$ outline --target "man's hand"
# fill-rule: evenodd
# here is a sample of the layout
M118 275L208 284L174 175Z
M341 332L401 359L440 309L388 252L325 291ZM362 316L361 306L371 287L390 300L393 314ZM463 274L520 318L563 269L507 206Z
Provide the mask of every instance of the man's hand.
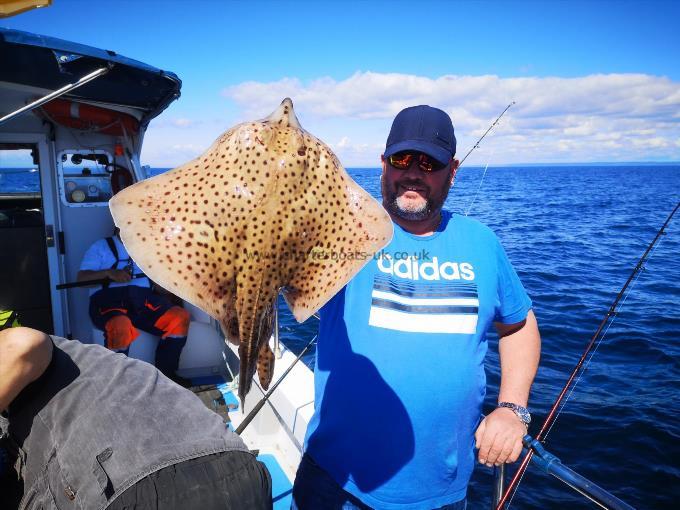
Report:
M130 281L131 277L130 273L126 270L120 269L108 269L107 272L107 277L115 282L122 283L126 283Z
M497 408L482 420L475 434L476 446L479 450L478 461L490 467L494 465L499 466L504 463L516 462L522 450L522 439L527 432L527 428L513 411L507 408Z
M77 281L85 283L91 281L100 280L106 278L119 283L128 283L131 279L131 275L127 270L121 269L106 269L102 270L80 270L77 275Z

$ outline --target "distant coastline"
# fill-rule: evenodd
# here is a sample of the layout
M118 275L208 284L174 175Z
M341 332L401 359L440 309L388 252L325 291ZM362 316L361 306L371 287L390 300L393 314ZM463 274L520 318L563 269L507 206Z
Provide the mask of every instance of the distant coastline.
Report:
M606 162L552 163L515 163L489 164L489 168L530 168L534 167L538 168L563 167L627 167L634 166L657 167L680 167L680 161L675 162ZM346 167L347 169L358 170L374 170L380 168L378 165L371 167ZM486 166L477 164L471 165L466 164L463 168L483 168Z
M488 166L505 167L533 167L537 166L546 167L581 166L597 167L604 166L610 167L611 166L680 166L680 161L663 162L646 161L648 162L588 162L566 163L515 163L492 165Z

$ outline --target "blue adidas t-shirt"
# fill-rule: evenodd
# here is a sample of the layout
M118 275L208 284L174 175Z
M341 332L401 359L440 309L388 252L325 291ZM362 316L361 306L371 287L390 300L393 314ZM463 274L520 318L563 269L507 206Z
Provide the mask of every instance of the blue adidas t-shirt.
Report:
M315 371L315 413L307 429L306 452L345 489L370 506L381 509L432 509L463 499L474 465L474 433L479 420L486 384L483 362L487 349L486 332L494 320L512 325L525 319L531 303L494 232L475 220L445 212L438 231L427 237L414 236L395 225L394 238L385 249L369 262L341 292L322 308Z
M83 257L79 270L89 270L98 271L111 268L116 261L115 257L108 245L106 239L100 239L90 246ZM118 252L118 262L115 268L122 269L126 267L130 258L128 253L123 244L115 235L113 239ZM132 285L143 287L150 287L150 282L148 278L134 278L129 282L125 283L111 282L108 287L114 287ZM133 274L138 274L143 273L133 260ZM94 287L89 289L90 296L102 288L100 287Z

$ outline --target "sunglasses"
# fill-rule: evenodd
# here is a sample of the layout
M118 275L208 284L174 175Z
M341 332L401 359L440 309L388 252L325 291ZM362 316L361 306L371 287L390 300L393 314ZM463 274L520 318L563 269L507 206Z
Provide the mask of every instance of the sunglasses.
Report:
M435 159L426 154L419 152L414 152L404 151L392 155L388 157L389 164L395 168L401 170L405 170L409 168L414 160L416 160L421 171L428 173L439 171L446 168L447 164L443 164Z

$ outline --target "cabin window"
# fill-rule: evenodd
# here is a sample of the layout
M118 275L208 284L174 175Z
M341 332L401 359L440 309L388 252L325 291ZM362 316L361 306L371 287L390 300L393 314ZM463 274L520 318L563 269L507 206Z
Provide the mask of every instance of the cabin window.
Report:
M30 144L0 144L0 195L9 198L18 198L19 196L39 198L40 192L40 177L39 166L36 147Z
M63 204L70 207L82 207L107 206L109 200L112 196L111 175L113 168L111 164L113 158L108 152L96 150L98 151L63 151L58 154L58 165L61 199Z

